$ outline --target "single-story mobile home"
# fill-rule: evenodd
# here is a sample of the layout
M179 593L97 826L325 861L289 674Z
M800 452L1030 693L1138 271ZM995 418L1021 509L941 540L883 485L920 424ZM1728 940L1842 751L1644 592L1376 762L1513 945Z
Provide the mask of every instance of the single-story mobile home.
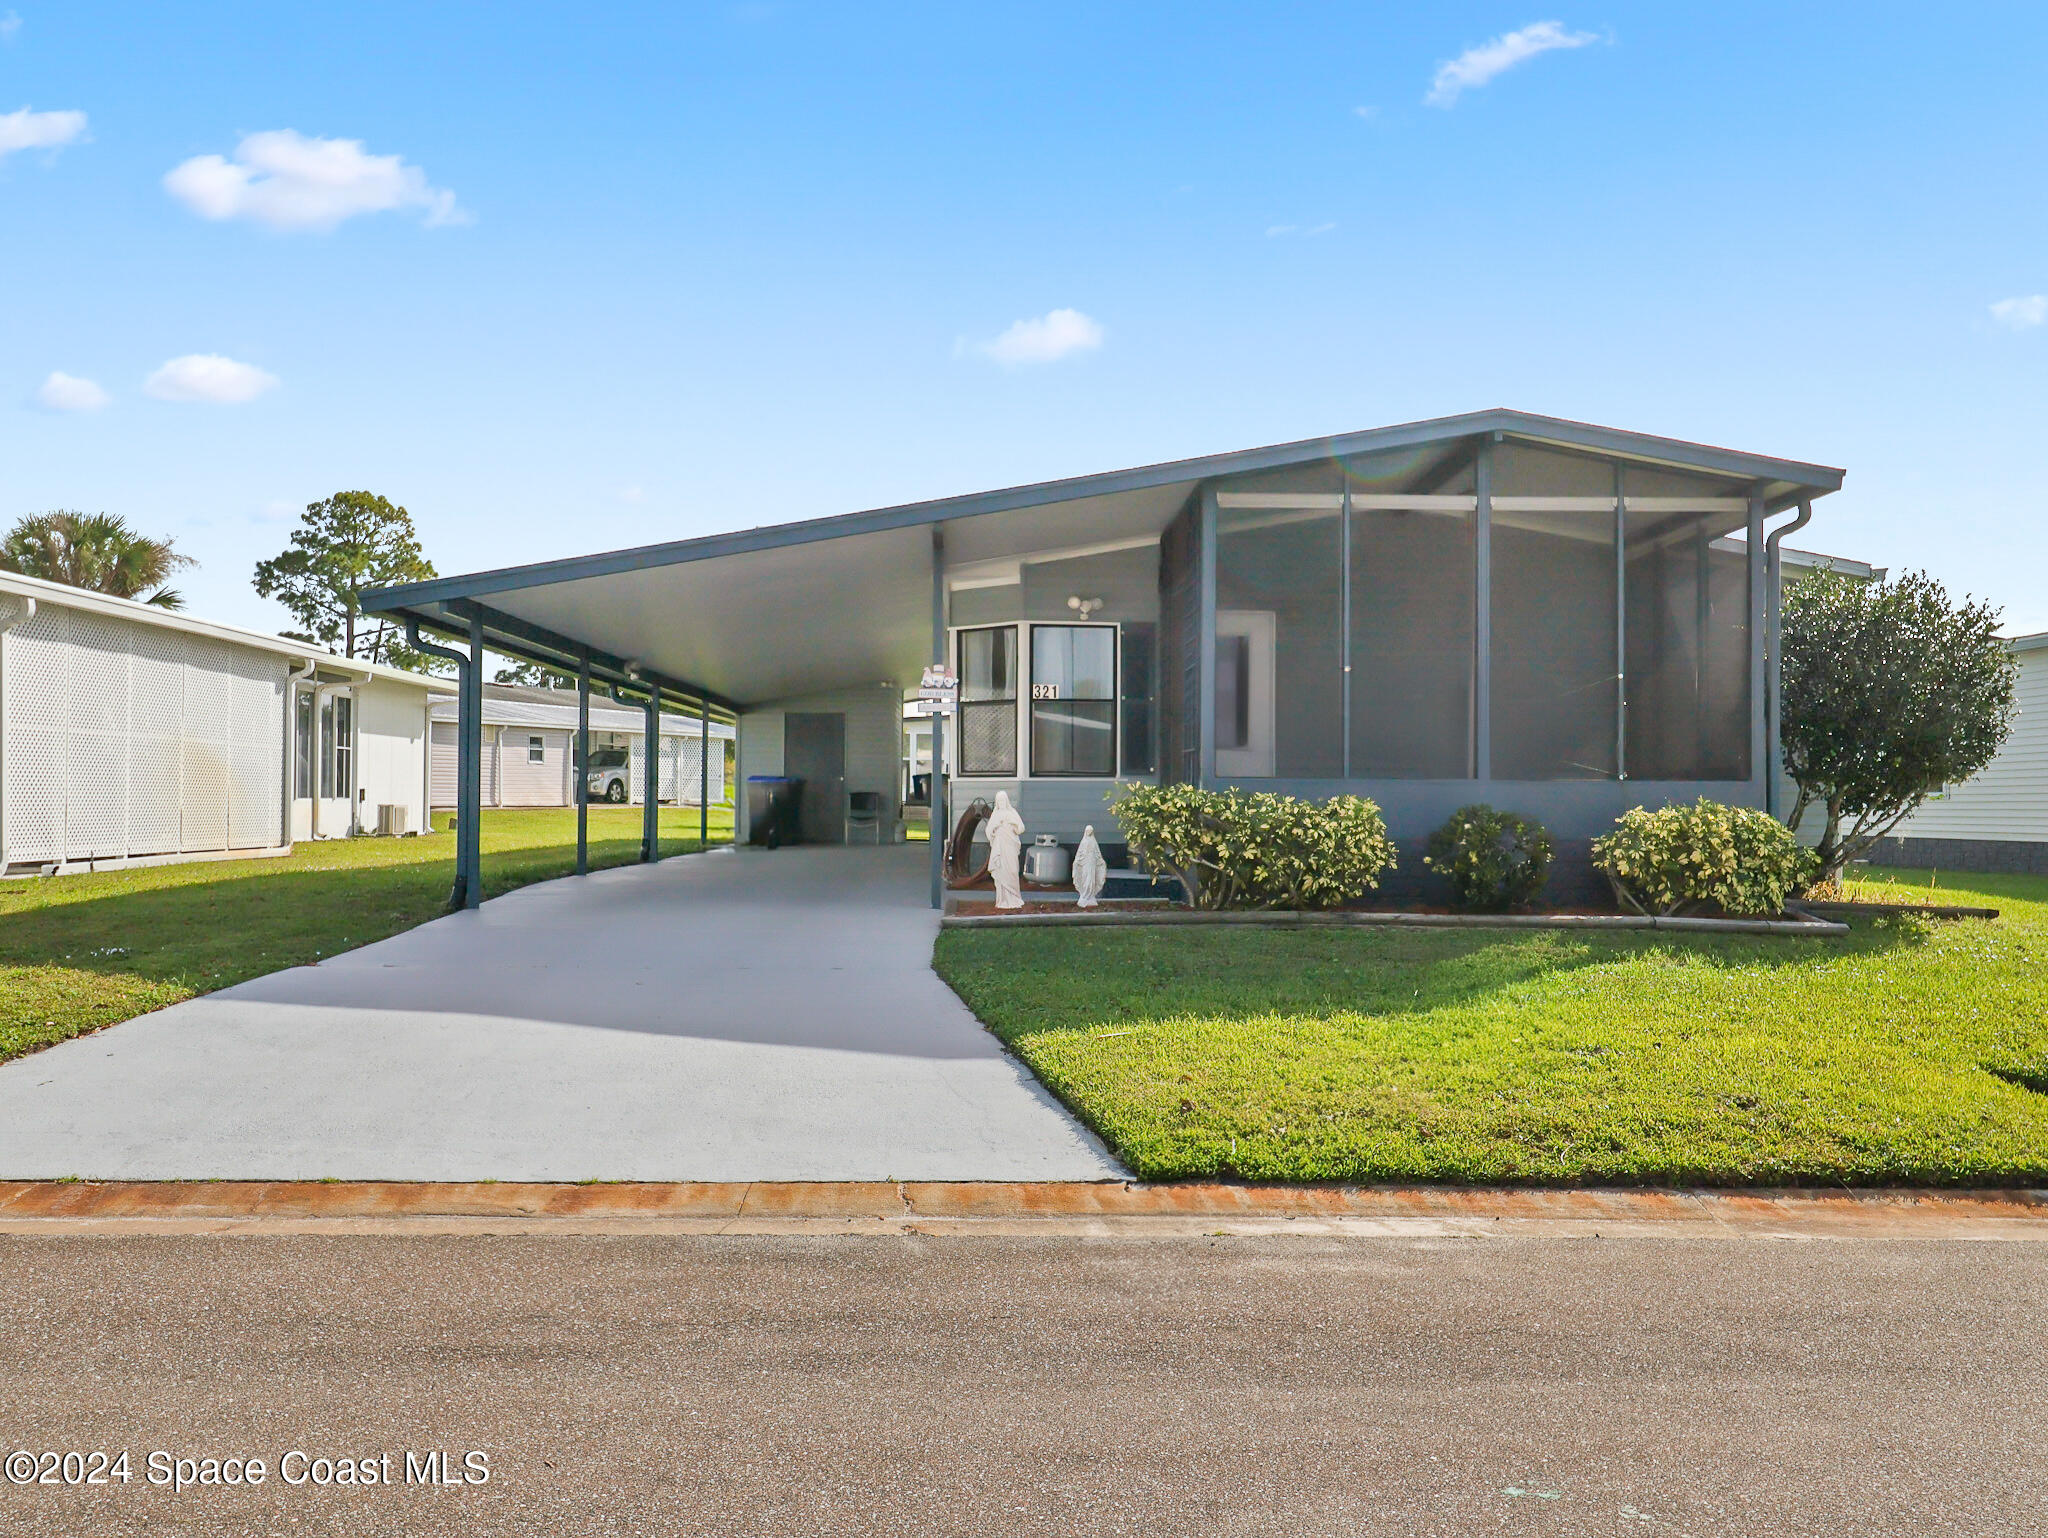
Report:
M304 642L202 621L182 613L10 573L0 573L0 871L64 871L172 859L285 852L295 839L428 831L428 702L453 686L420 675L329 654Z
M518 685L483 685L484 756L482 766L482 805L497 807L559 807L575 805L574 760L579 707L574 691ZM659 740L658 801L693 806L707 793L711 805L723 804L727 793L725 745L735 736L731 724L709 722L711 750L708 766L701 761L707 726L697 718L663 712ZM638 804L643 798L643 711L595 700L590 704L591 801ZM432 806L454 808L457 800L457 703L451 696L432 706Z
M928 664L954 670L959 713L940 722L934 813L1006 789L1034 834L1118 836L1104 797L1119 781L1177 781L1378 800L1394 835L1412 849L1457 806L1480 800L1535 816L1578 851L1628 807L1704 796L1762 807L1775 799L1767 639L1778 542L1844 479L1840 469L1511 411L1494 411L385 589L365 596L374 610L456 639L473 677L486 646L737 721L740 775L793 774L821 793L819 835L829 837L845 795L879 795L893 815L904 784L903 704ZM481 720L464 736L465 775L481 775Z

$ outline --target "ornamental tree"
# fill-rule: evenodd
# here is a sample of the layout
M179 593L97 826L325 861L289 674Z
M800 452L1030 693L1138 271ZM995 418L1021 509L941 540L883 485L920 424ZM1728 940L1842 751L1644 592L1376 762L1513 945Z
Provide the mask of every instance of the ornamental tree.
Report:
M384 620L364 620L360 604L363 589L432 578L436 570L423 554L408 511L366 491L346 491L308 505L284 552L255 566L254 585L259 596L277 598L305 628L290 635L338 649L341 654L425 672L426 658L405 645L401 629Z
M1936 791L1981 772L2003 744L2013 719L2016 666L2005 642L1996 633L2001 611L1970 599L1953 603L1940 583L1919 571L1876 584L1820 571L1787 588L1783 612L1780 727L1786 769L1799 791L1786 819L1796 829L1811 807L1825 811L1817 880L1830 883Z

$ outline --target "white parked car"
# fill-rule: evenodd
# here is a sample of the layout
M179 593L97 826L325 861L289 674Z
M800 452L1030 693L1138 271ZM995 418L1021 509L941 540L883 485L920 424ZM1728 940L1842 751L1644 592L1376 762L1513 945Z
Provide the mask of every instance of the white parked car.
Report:
M587 774L587 793L590 799L622 804L629 800L629 750L621 746L592 749Z

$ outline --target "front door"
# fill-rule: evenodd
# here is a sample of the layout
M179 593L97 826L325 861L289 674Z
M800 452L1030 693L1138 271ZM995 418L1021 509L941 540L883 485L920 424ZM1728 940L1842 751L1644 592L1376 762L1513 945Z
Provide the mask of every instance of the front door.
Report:
M833 843L844 842L846 801L845 758L845 717L843 713L790 713L785 715L784 775L804 781L800 806L800 837L806 843Z

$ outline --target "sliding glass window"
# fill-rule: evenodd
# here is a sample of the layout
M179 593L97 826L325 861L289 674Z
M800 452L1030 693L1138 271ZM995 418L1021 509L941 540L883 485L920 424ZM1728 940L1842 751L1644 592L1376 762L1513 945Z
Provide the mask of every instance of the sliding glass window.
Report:
M964 777L986 776L1009 777L1017 775L1017 630L1008 625L960 631L957 638L960 730L956 773Z
M1116 736L1116 629L1111 625L1033 624L1031 630L1030 734L1032 775L1114 777L1117 771Z

